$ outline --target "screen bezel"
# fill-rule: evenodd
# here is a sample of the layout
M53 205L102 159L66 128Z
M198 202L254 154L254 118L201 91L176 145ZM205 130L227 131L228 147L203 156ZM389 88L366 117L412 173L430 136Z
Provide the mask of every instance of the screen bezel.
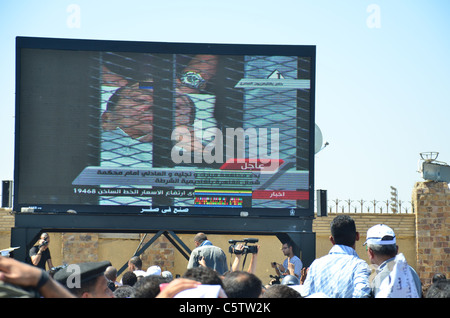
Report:
M143 53L182 54L207 54L230 55L279 55L307 57L311 59L310 82L311 82L309 120L310 125L309 134L309 199L308 208L296 208L294 215L289 209L267 208L197 208L192 212L183 216L195 215L216 216L243 216L243 213L249 216L279 217L284 218L314 215L314 150L315 96L316 46L294 45L250 44L222 44L200 43L151 42L95 40L45 38L27 37L17 37L16 42L16 116L14 190L14 199L13 210L17 212L26 211L59 213L72 210L78 212L107 214L112 213L139 213L141 207L131 206L113 206L70 204L34 204L33 202L19 203L20 173L19 165L21 160L20 137L21 119L20 115L21 59L21 49L41 49L87 51L113 51Z

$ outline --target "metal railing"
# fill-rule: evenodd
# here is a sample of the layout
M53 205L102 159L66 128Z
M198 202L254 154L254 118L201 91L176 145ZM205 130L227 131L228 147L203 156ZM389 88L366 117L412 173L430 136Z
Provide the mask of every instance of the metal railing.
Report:
M410 214L414 213L414 207L411 201L390 201L392 200L379 201L375 199L373 200L353 200L349 199L345 200L336 199L332 200L327 200L327 209L328 213L363 213L392 214ZM315 209L317 212L317 204Z

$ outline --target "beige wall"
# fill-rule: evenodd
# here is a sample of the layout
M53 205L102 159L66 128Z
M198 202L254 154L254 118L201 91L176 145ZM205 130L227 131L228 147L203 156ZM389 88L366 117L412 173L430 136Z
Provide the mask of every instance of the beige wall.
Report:
M12 212L10 210L6 209L0 208L0 250L5 248L9 248L10 246L11 227L13 227L14 223L14 215L10 213Z
M348 213L355 221L357 229L360 235L360 239L356 246L356 251L361 258L369 262L365 248L363 244L366 238L367 230L374 225L382 223L391 227L397 235L397 244L399 247L399 252L403 253L408 262L412 267L416 268L415 230L415 214L385 214L363 213ZM314 220L313 225L313 230L316 234L316 258L327 254L332 245L329 240L330 232L330 224L332 220L338 214L332 213L325 217L319 217Z

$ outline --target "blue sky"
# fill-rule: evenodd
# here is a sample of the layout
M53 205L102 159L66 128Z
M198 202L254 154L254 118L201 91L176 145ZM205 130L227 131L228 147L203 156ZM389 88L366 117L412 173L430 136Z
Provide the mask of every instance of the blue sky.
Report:
M378 201L390 199L390 186L397 187L401 201L410 202L414 182L423 181L416 169L420 152L435 151L440 153L438 160L450 163L450 77L450 19L450 1L440 0L369 0L322 0L312 1L288 0L268 1L264 0L226 1L202 0L177 1L130 0L126 1L106 0L85 1L77 0L20 0L16 1L0 0L0 82L2 101L0 108L0 180L13 180L14 154L15 36L27 36L143 41L317 45L316 122L330 145L316 155L315 188L328 190L328 199Z

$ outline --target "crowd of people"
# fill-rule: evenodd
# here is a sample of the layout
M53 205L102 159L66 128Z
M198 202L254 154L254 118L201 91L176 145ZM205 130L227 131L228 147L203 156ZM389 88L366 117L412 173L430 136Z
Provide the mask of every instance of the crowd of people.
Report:
M357 256L354 246L359 239L353 219L346 215L339 215L331 223L331 232L330 239L332 247L328 254L313 261L309 268L304 268L299 258L293 254L292 242L283 242L282 247L283 254L287 257L283 264L271 263L280 280L265 285L255 274L257 251L253 253L247 270L239 269L244 246L236 245L235 261L228 270L225 253L211 242L204 233L199 233L193 238L196 248L192 251L186 271L179 277L174 278L171 272L162 270L159 266L153 265L144 270L139 256L133 256L128 262L128 268L119 281L117 270L109 261L73 264L46 271L45 266L51 258L48 248L48 235L43 233L36 247L30 250L31 265L4 256L0 256L0 297L89 298L397 298L450 298L449 281L444 274L435 275L432 285L423 293L419 277L413 268L407 264L403 254L399 253L394 231L386 225L378 224L368 230L365 244L371 266Z

